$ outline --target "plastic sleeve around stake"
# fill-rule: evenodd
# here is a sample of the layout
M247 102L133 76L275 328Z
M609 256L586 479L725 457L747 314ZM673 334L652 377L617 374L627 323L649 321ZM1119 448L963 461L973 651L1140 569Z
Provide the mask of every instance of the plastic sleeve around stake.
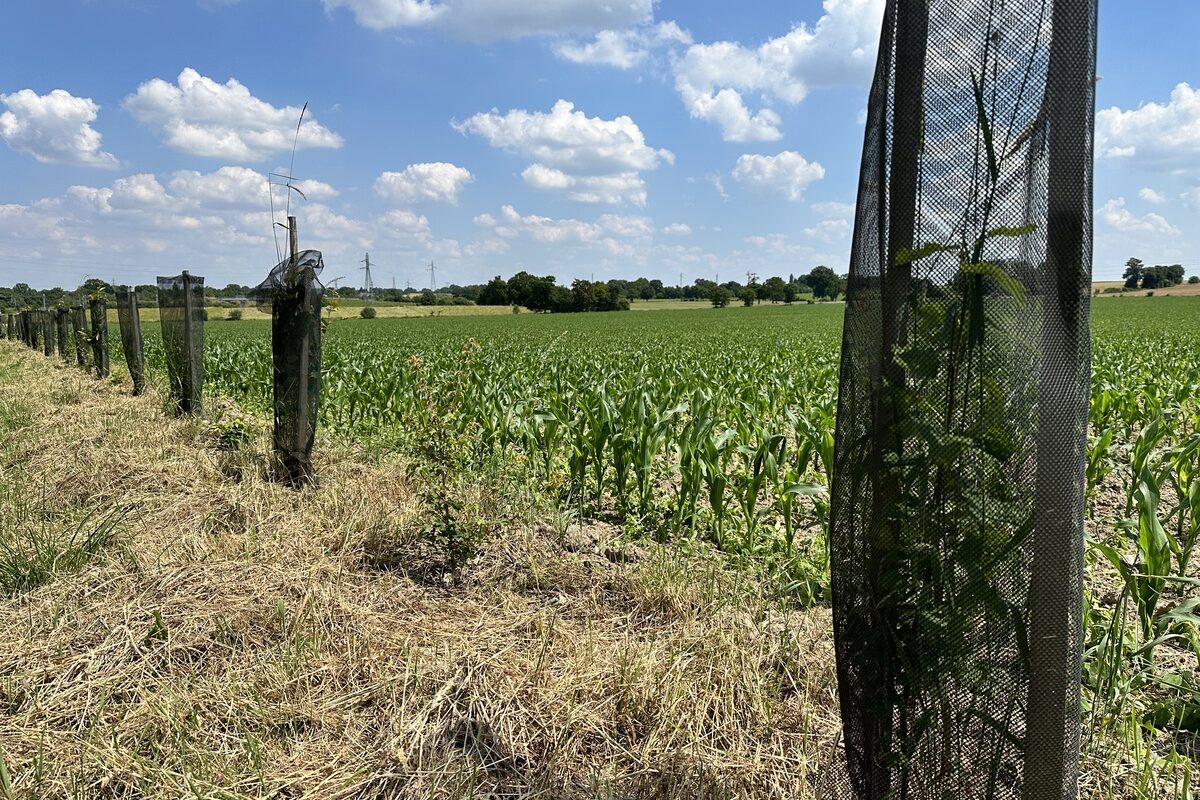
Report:
M43 337L43 351L46 357L52 357L55 353L56 334L54 317L49 310L44 310L39 312L41 316Z
M190 414L200 413L202 401L204 337L204 279L184 271L179 277L157 277L161 330L168 377L170 395L179 413Z
M831 577L844 753L827 794L857 800L971 798L991 800L1069 800L1077 795L1085 437L1090 354L1087 339L1091 266L1091 183L1096 0L888 0L869 102L845 311L831 498Z
M101 379L109 378L110 372L107 309L107 302L105 298L91 298L89 305L90 309L91 327L90 339L93 355L93 364L97 377Z
M253 293L260 309L272 315L273 400L274 410L273 444L279 475L286 483L295 486L310 482L314 478L311 456L317 427L321 381L322 347L321 311L324 289L317 277L323 269L322 253L310 250L299 253L294 263L290 258L277 265Z
M87 312L82 304L71 309L72 323L77 364L80 369L87 369L89 363L90 345L90 337L88 333Z
M70 352L70 330L69 311L64 307L59 307L53 312L57 337L59 354L63 360L69 361L71 357Z
M137 296L134 288L128 286L117 290L117 299L118 319L123 351L133 386L133 395L141 395L144 390L144 355Z

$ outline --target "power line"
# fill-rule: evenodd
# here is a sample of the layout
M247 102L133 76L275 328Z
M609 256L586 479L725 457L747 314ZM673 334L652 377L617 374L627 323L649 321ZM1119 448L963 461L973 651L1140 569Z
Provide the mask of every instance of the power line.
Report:
M365 272L365 285L368 299L372 297L372 287L371 266L369 252L365 254L363 262L366 265L362 268Z

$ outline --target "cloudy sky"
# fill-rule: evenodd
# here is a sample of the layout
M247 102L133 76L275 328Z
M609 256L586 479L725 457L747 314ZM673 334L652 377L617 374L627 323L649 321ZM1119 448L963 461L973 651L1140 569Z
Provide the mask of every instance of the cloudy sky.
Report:
M281 0L41 0L3 5L0 85L0 284L75 285L86 275L135 284L188 267L214 284L258 282L276 260L266 173L288 169L300 105L309 102L293 168L304 196L292 195L303 246L324 250L330 276L361 282L360 259L370 250L376 283L426 285L425 264L436 261L439 284L477 282L522 268L560 278L653 276L671 283L703 277L801 273L822 262L845 272L868 83L876 52L883 0ZM1200 61L1195 52L1200 2L1102 3L1097 130L1096 277L1116 278L1128 256L1200 270Z

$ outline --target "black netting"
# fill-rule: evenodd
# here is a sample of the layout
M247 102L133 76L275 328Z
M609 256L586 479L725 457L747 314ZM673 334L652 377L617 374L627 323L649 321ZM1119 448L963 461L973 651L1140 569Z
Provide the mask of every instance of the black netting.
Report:
M33 310L25 310L20 313L22 340L26 345L32 348L36 347L36 331L33 319Z
M87 313L84 304L71 308L71 320L74 342L74 348L78 366L84 369L88 368L90 348L90 336L88 331Z
M69 360L71 357L70 344L70 329L69 310L65 307L57 307L53 313L59 353L64 360Z
M91 328L90 338L93 365L98 378L107 378L110 374L107 308L107 300L103 297L96 297L89 300Z
M41 325L43 352L48 357L54 356L55 351L56 332L53 314L47 310L38 311Z
M16 335L16 331L14 315L10 313L5 315L5 332L6 338L10 340L14 339Z
M273 442L279 473L286 482L297 485L311 481L313 477L311 454L316 432L320 393L322 349L321 308L324 288L317 277L323 269L322 253L308 250L275 266L265 281L256 288L254 295L261 310L272 315L272 332L274 425Z
M29 314L31 334L30 344L33 349L40 351L43 347L44 327L42 320L41 312L37 310L31 310Z
M143 346L139 312L136 292L132 286L116 289L118 319L123 351L133 386L133 395L140 395L144 389L144 363Z
M204 279L184 272L177 277L157 277L161 329L171 397L180 413L199 413L201 409L203 376L204 310Z
M1096 0L888 0L869 106L845 312L831 516L832 593L845 761L833 795L844 798L1064 800L1075 796L1079 738L1084 462L1090 359L1088 327L1091 256L1091 172Z

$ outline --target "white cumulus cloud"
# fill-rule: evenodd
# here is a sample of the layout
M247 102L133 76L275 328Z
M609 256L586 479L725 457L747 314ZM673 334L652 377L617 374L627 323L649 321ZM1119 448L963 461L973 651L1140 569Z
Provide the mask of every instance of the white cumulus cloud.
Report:
M780 194L793 201L801 199L805 188L812 183L823 178L825 173L823 166L816 162L810 162L797 152L785 150L774 156L746 154L739 158L732 172L734 179L753 188Z
M1171 224L1163 217L1156 213L1148 213L1140 217L1129 211L1126 207L1126 201L1122 196L1108 201L1099 210L1100 217L1111 228L1122 233L1176 236L1180 234L1180 230Z
M466 169L449 163L435 162L408 165L402 172L383 172L375 182L375 191L382 198L392 203L407 204L427 201L457 204L459 194L465 186L473 181L473 175Z
M575 63L604 65L627 70L639 65L647 59L655 49L672 45L692 45L692 37L674 21L664 21L656 25L620 31L610 30L599 31L591 41L580 41L572 40L559 43L554 50L562 58Z
M602 214L594 223L572 218L554 218L537 215L523 215L511 205L503 205L498 218L490 214L481 214L475 218L474 222L502 239L513 240L519 238L543 244L570 245L594 245L611 255L627 254L631 241L647 240L653 236L655 229L653 221L649 217L630 215Z
M689 236L692 232L691 227L685 223L672 223L662 227L662 233L671 236Z
M1113 158L1137 158L1146 162L1174 166L1193 166L1200 155L1200 89L1194 89L1187 83L1181 83L1174 87L1167 103L1150 102L1130 111L1115 107L1099 110L1096 119L1096 148L1098 156Z
M862 83L868 80L874 65L885 0L823 0L824 13L813 27L801 22L789 32L752 48L728 41L694 44L673 62L675 86L691 116L718 124L726 141L771 141L781 139L780 116L768 104L778 102L794 105L803 100L812 88ZM746 103L745 93L759 94L763 107L753 111Z
M598 224L585 222L575 219L557 219L536 215L521 215L512 205L506 205L501 208L501 221L494 229L497 235L507 238L524 236L538 242L555 244L595 242L603 236L603 230Z
M566 100L559 100L548 113L515 109L503 114L495 109L452 124L460 133L478 135L494 147L533 159L533 163L522 174L524 181L533 188L550 191L567 191L570 198L579 202L645 205L646 191L640 172L655 169L661 162L674 163L674 153L647 145L643 132L629 116L621 116L608 120L588 116Z
M169 183L171 190L176 196L198 203L215 207L236 207L267 211L270 204L267 176L250 168L238 166L227 166L208 173L185 170L174 173ZM305 180L293 183L308 200L318 200L336 197L339 193L329 184L314 180ZM277 185L275 203L287 202Z
M361 26L377 30L427 25L445 13L446 7L427 0L323 0L323 4L328 13L340 8L348 9Z
M489 40L539 35L585 35L607 30L617 30L646 23L652 18L653 0L542 0L535 2L523 0L348 0L322 0L326 10L347 9L361 26L379 30L422 26L439 28L454 36L475 40Z
M617 204L627 202L640 207L646 205L647 195L644 181L636 171L596 176L575 176L541 164L533 164L522 172L523 181L532 188L543 191L554 191L569 190L567 196L576 202Z
M1162 204L1167 202L1167 197L1163 194L1149 187L1143 187L1139 192L1139 197L1145 201L1154 204Z
M294 106L276 107L252 95L247 87L232 78L222 85L189 67L180 73L175 84L156 78L141 84L135 93L125 98L123 105L139 122L160 128L168 147L193 155L237 161L261 161L276 153L290 152L294 141L298 148L340 148L343 142L342 138L322 125L310 114L306 114L297 137L296 128L302 108Z
M108 168L117 167L117 159L113 154L102 150L102 136L89 124L96 120L100 108L91 98L77 97L62 89L56 89L45 95L39 95L31 89L23 89L14 93L0 95L0 100L7 109L0 117L0 136L13 149L30 155L40 162L46 163Z

